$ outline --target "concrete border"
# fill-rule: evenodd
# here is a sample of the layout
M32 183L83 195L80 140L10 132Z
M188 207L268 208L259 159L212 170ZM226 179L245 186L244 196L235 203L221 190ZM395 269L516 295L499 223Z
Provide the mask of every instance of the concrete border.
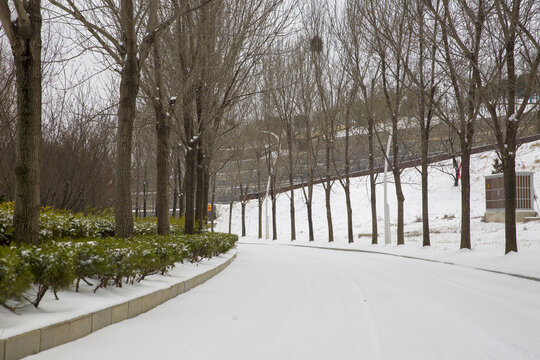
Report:
M104 327L139 315L207 281L219 273L235 260L237 253L225 262L200 274L164 289L158 290L131 300L75 318L0 340L0 360L17 360L22 358L83 337Z

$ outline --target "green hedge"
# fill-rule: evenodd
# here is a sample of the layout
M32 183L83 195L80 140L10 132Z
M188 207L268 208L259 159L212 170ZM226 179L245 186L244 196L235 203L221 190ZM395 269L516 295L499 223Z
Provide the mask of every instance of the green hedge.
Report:
M175 234L168 236L140 235L130 239L106 238L64 239L47 242L35 247L28 246L14 247L0 246L0 304L7 307L15 301L19 301L23 298L37 307L48 290L53 291L56 297L58 291L68 288L74 284L77 292L81 279L94 286L94 291L109 286L121 287L123 283L131 283L142 280L149 275L159 273L164 274L177 263L186 260L195 262L221 254L232 248L238 239L236 235L217 233L203 233L190 236Z
M74 213L68 210L61 210L48 207L43 207L40 212L40 229L39 233L42 241L47 241L65 238L103 238L115 236L114 215L111 211L99 212L87 215L80 213ZM0 204L0 245L7 245L12 242L14 237L13 216L14 210L13 203L4 202ZM157 235L157 218L153 217L148 218L135 218L134 223L134 231L135 235ZM171 218L171 233L176 234L181 234L184 230L184 219Z

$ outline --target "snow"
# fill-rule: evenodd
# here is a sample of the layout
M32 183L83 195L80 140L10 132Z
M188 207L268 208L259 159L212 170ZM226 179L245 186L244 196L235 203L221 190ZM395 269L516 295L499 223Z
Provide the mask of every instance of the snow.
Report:
M179 263L164 276L158 275L149 276L139 283L132 285L123 284L123 288L110 287L93 292L95 286L90 286L81 281L79 292L72 291L62 291L58 293L59 301L55 300L52 292L48 292L37 309L32 305L28 304L13 313L0 306L0 340L10 337L94 312L112 306L117 305L161 289L164 289L213 268L226 261L231 257L234 252L233 250L226 254L201 261L198 265L187 262L183 264Z
M480 222L484 211L484 175L490 174L495 152L473 156L471 206L472 217L471 232L472 250L459 250L460 191L452 186L453 180L440 170L452 170L451 160L430 170L430 210L432 247L421 247L421 206L419 173L414 169L404 171L406 245L371 245L371 236L360 236L371 232L368 178L354 178L352 189L355 244L347 244L344 194L337 183L333 186L332 202L335 242L329 245L327 238L323 187L316 186L314 204L315 246L322 246L420 257L459 264L456 266L382 254L309 248L305 207L300 191L296 191L297 242L289 242L289 199L285 193L278 197L278 241L255 239L257 232L257 202L248 203L247 216L248 237L242 238L238 248L238 257L227 269L205 283L135 318L109 326L78 340L29 357L29 359L72 359L75 353L79 360L100 358L111 359L361 359L540 359L540 282L473 269L482 268L540 278L540 221L517 225L520 252L504 255L504 224ZM167 277L153 277L139 285L101 291L94 295L86 287L82 294L60 292L61 301L46 299L42 309L24 308L21 315L12 315L0 308L0 322L4 332L38 323L43 324L112 303L144 291L151 286L165 287L169 285ZM537 171L540 166L540 141L520 147L516 160L519 170ZM383 242L382 213L382 186L378 186L379 242ZM226 208L221 207L216 229L225 231L228 224ZM395 243L395 193L389 192L393 239ZM233 229L238 233L240 229L240 206L234 206ZM197 267L187 264L177 269L182 277ZM535 187L540 187L540 176L535 176Z
M324 188L317 184L314 189L313 209L315 242L308 242L308 229L305 200L300 189L295 191L296 221L296 244L359 249L426 258L457 263L471 267L478 267L540 278L540 221L517 224L518 254L504 255L504 223L483 223L482 218L485 212L485 175L491 174L493 161L497 156L494 151L471 156L471 237L472 251L459 251L460 242L461 188L453 186L453 179L447 174L453 171L451 159L430 168L429 181L429 207L431 247L422 248L421 196L420 173L414 168L406 169L402 175L403 189L405 197L405 245L396 246L397 202L393 184L389 184L388 193L391 221L392 246L384 246L383 195L383 184L377 185L377 205L379 245L371 245L371 219L369 177L351 178L351 193L353 213L354 244L348 244L345 199L341 186L336 182L332 188L332 208L335 242L328 243ZM540 189L540 141L522 145L516 153L516 170L536 172L534 179L536 194ZM277 221L278 243L290 243L289 193L281 193L277 200ZM246 209L246 224L248 238L241 241L266 242L262 240L251 239L257 236L257 200L248 202ZM217 221L216 227L218 231L228 231L228 205L218 206L218 213L223 214ZM233 211L233 233L241 234L240 204L235 204ZM539 201L535 199L535 210L539 212ZM379 182L384 178L380 173ZM393 180L391 173L387 179Z
M74 353L79 360L90 359L246 359L406 359L531 359L540 357L538 330L540 326L540 288L537 282L452 266L386 256L273 245L240 244L238 258L224 271L200 286L140 316L105 328L88 336L30 357L28 359L73 359Z

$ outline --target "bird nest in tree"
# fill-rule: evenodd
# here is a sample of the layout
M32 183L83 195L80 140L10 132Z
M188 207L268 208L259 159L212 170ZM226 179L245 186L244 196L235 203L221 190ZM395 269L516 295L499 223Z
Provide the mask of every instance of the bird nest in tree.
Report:
M320 36L316 35L310 39L310 47L312 52L320 53L322 51L323 47L323 42Z

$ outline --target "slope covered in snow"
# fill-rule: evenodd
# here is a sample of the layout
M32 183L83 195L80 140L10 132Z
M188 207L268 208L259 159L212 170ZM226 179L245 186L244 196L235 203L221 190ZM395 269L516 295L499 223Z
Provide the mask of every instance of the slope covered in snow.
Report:
M339 183L334 183L332 193L332 207L335 242L328 244L324 190L321 184L315 186L313 203L315 242L309 244L306 206L301 189L295 191L297 244L353 248L394 253L453 262L475 267L481 267L533 276L540 277L540 221L517 224L518 252L504 256L504 223L486 223L482 221L485 210L484 176L491 174L495 151L471 156L471 235L472 251L459 251L461 210L460 187L454 187L452 177L447 173L452 170L451 161L442 162L431 166L429 177L429 203L431 247L422 249L421 191L419 170L414 168L406 169L402 175L405 199L405 246L396 246L396 200L394 184L390 183L388 189L391 223L392 245L384 246L383 198L382 173L378 177L377 196L377 205L379 236L379 245L371 245L371 214L369 198L369 180L367 176L352 179L351 190L353 212L354 244L347 244L347 233L346 210L344 193ZM540 141L523 145L518 151L516 158L518 170L534 172L535 191L540 191ZM289 193L281 193L277 200L277 220L278 242L290 243ZM246 213L247 237L243 241L263 242L268 240L256 240L258 219L257 200L248 202ZM217 220L216 227L218 231L228 231L228 205L221 205L218 209L220 215ZM234 203L232 232L241 234L240 203ZM535 210L539 211L539 200L535 199ZM394 180L389 173L389 181Z

